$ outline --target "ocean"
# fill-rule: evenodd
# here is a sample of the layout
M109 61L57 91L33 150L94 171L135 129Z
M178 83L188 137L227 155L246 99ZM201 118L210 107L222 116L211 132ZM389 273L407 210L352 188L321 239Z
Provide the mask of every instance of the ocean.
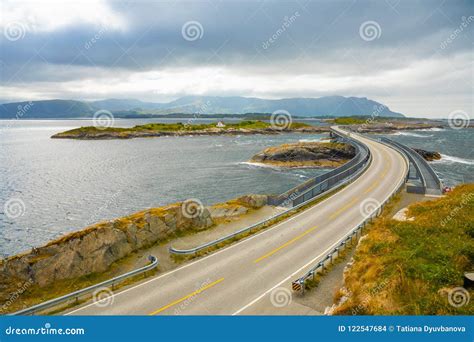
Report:
M18 120L0 122L0 255L5 257L45 243L64 234L97 222L125 215L148 208L160 206L196 197L206 205L224 201L249 193L274 194L280 193L326 170L303 169L299 170L285 170L251 165L246 163L254 154L267 147L284 143L325 138L324 134L298 134L235 136L165 137L145 139L91 141L50 139L53 134L76 127L93 125L91 120ZM452 186L464 182L473 182L474 160L473 149L474 129L455 130L437 130L401 132L388 136L409 146L438 151L443 155L443 160L431 163L445 184ZM115 120L115 126L125 127L159 120L136 119L132 120ZM196 122L211 122L207 119L197 119ZM160 122L187 121L174 119ZM312 124L321 124L318 120Z

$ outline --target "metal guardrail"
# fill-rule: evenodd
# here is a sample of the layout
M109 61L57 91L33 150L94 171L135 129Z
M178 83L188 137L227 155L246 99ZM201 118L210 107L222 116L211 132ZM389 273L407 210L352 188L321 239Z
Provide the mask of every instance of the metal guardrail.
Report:
M402 150L403 150L404 154L409 158L416 170L422 183L422 187L411 186L406 190L410 192L423 193L429 193L438 195L442 194L442 184L438 176L432 168L426 161L422 156L412 149L400 143L384 137L380 139L385 142L390 144L391 146L395 146ZM426 171L426 177L424 171Z
M361 160L356 160L356 163L352 163L352 165L341 170L337 173L327 178L323 181L308 189L302 194L293 199L292 204L297 205L303 202L305 202L318 195L325 192L339 182L355 173L358 169L363 167L368 159L371 157L368 148L360 143L359 149L360 151L358 158ZM352 162L355 158L351 160Z
M305 284L306 280L311 277L312 279L320 270L323 271L327 263L332 263L334 257L338 255L340 251L350 243L352 243L354 236L356 239L361 236L363 229L369 221L380 214L385 206L403 187L407 178L409 170L409 166L408 159L404 156L405 163L407 164L407 170L404 178L399 183L391 195L386 198L371 214L367 216L348 233L337 242L333 246L320 261L301 277L292 282L292 287L295 291L304 292ZM400 154L402 152L397 149ZM377 140L368 138L371 140Z
M351 182L355 179L370 165L372 158L369 150L367 148L367 156L362 160L351 168L342 172L347 173L346 178L341 181L335 182L323 192L306 200L303 202L296 205L291 208L269 218L239 230L235 232L191 249L177 249L173 247L168 248L171 254L184 255L190 255L194 254L223 242L230 240L241 234L250 232L255 229L259 228L281 217L299 209L300 208L325 195L328 191L337 189ZM337 174L332 177L337 178ZM311 192L311 189L307 190ZM336 132L340 134L342 133Z
M79 298L84 295L108 286L113 286L118 283L128 278L139 274L144 273L158 266L159 263L157 258L154 256L149 256L148 258L151 263L145 266L131 271L121 275L108 280L85 288L60 297L44 302L22 310L15 312L9 315L30 315L58 305L72 299L78 301Z
M315 177L293 188L288 190L277 196L269 196L269 204L278 206L284 203L292 202L293 206L303 201L299 199L302 191L304 195L313 189L313 197L327 189L323 187L319 193L314 193L318 185L325 186L324 180L331 178L335 175L339 174L357 164L361 159L365 158L368 149L363 145L352 139L348 139L342 134L336 131L332 130L331 133L346 141L356 149L356 155L350 160L337 168ZM304 197L308 199L308 196Z
M383 137L382 136L379 140L387 144L392 147L392 146L397 148L397 150L401 151L403 155L405 155L409 160L415 169L417 178L419 178L421 183L424 188L426 188L426 181L420 168L412 153L411 153L407 149L407 147L399 143L387 138Z

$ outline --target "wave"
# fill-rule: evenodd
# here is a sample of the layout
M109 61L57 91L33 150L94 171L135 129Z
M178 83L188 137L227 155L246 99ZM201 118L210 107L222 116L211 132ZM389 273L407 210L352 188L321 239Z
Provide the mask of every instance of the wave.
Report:
M330 140L327 138L319 138L317 139L299 139L298 142L302 143L319 142L323 141L324 140Z
M428 135L416 134L416 133L400 131L401 132L396 132L393 134L391 135L400 136L406 136L415 137L424 138L433 137L433 135Z
M417 131L424 132L439 132L446 131L446 129L434 127L433 128L419 129L415 130Z
M237 164L242 165L244 165L255 168L268 168L276 170L281 170L286 169L276 166L262 163L254 162L240 162Z
M445 164L459 163L469 165L474 165L474 160L468 159L452 156L441 154L441 157L443 157L439 160L433 161L433 163L447 163Z

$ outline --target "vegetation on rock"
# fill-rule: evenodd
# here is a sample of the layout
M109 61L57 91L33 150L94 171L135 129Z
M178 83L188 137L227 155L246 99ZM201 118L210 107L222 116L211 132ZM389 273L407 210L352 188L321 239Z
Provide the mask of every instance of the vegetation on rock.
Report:
M267 164L282 167L290 167L294 168L301 167L335 167L343 164L355 156L355 149L351 145L343 143L327 142L301 142L299 143L285 144L274 147L270 147L257 154L251 158L251 162Z
M275 134L283 132L308 132L317 133L329 131L327 127L318 127L298 122L294 122L286 127L278 127L267 122L256 120L246 120L235 123L227 123L222 127L218 127L216 123L206 124L184 124L180 122L176 123L153 123L142 125L138 125L131 128L109 127L97 127L91 126L78 128L55 134L51 138L88 139L127 139L139 137L144 137L192 135L213 135L236 134Z

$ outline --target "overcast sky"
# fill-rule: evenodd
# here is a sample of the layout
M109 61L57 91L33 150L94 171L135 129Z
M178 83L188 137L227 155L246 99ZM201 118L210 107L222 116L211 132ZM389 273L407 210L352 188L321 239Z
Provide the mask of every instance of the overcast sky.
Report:
M133 98L156 102L169 101L184 95L232 95L268 98L303 97L317 97L328 95L362 96L384 103L395 111L418 117L447 117L451 111L462 110L473 116L473 61L474 1L402 0L354 1L168 1L101 1L1 0L0 30L0 65L1 69L0 100L74 99Z

